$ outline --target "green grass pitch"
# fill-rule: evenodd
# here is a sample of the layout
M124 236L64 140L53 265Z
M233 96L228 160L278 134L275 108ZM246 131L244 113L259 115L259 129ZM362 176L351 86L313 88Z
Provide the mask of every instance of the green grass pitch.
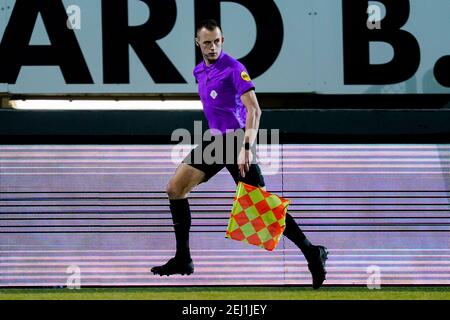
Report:
M131 288L84 288L71 290L66 288L52 289L22 289L4 288L0 289L0 300L123 300L450 300L450 287L382 287L377 290L370 290L365 287L326 287L316 290L306 287L167 287L163 288L159 287Z

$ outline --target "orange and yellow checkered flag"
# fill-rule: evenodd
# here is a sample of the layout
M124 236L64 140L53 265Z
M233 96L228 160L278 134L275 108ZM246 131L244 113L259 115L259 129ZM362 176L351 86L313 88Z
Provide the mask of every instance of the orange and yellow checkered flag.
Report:
M229 222L225 237L258 246L270 251L274 250L278 243L285 229L285 219L288 206L290 201L268 192L260 188L239 182L236 192Z

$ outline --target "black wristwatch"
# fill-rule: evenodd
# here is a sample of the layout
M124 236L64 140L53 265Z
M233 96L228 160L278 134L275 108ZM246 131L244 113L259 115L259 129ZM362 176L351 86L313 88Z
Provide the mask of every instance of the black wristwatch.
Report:
M250 143L249 142L245 142L244 145L244 149L246 150L250 150Z

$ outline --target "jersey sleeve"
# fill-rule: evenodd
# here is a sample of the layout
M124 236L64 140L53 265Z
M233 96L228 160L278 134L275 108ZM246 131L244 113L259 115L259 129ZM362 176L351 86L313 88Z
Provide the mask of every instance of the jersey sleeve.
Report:
M194 69L192 73L196 81L198 81L197 74L198 73L197 68L194 68Z
M245 67L241 64L237 64L233 69L233 80L235 88L236 89L239 96L241 96L245 93L253 89L255 89L255 86L250 77Z

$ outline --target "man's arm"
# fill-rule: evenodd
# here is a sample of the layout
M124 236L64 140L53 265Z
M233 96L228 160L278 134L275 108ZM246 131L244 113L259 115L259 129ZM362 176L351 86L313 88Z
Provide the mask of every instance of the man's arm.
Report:
M250 90L241 96L241 100L246 108L247 112L246 121L246 128L244 139L244 144L249 142L250 146L254 144L256 140L259 127L260 118L262 113L254 90ZM240 152L238 160L238 163L242 178L245 177L245 172L249 171L250 162L252 161L253 155L251 154L251 150L245 150L243 146Z
M246 130L245 135L244 142L248 142L252 145L255 141L257 136L261 114L262 112L259 106L256 95L254 90L250 90L241 96L241 100L246 108L247 112L246 123Z

